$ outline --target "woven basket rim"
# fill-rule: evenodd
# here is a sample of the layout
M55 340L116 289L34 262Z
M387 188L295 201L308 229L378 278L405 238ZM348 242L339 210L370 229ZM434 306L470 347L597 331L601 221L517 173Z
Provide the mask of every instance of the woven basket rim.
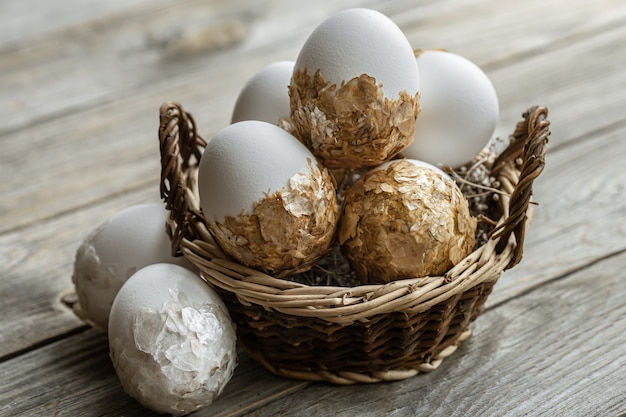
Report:
M481 283L489 281L496 281L509 262L513 251L513 245L509 244L501 254L494 254L493 248L496 244L490 244L492 257L487 256L481 267L477 262L469 263L475 258L481 258L486 251L480 247L463 261L470 266L456 277L446 276L439 276L403 279L383 284L371 284L352 287L312 286L262 275L257 271L251 270L252 274L242 276L238 270L242 266L234 262L218 258L208 262L204 262L184 244L183 249L185 256L201 269L201 275L207 282L222 289L237 294L238 301L244 304L256 304L289 315L318 318L332 323L347 324L380 314L403 311L414 314L426 311L434 305ZM284 285L295 284L290 288L282 288L270 284L278 281Z

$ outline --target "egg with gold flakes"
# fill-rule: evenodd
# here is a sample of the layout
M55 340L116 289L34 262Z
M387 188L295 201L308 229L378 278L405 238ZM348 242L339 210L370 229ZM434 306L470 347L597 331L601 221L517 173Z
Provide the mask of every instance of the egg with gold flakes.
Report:
M334 181L327 168L320 164L309 150L291 134L277 126L263 121L247 120L229 125L216 134L208 143L201 158L198 175L200 205L209 229L224 252L242 264L276 276L286 273L308 269L327 252L332 242L339 214Z
M370 171L357 181L346 193L341 223L339 229L339 243L352 268L363 283L383 283L400 279L442 275L471 252L475 243L476 219L470 215L467 201L452 178L436 167L420 161L399 159L384 164Z
M352 169L375 166L391 158L410 144L413 139L419 108L420 78L412 47L403 33L391 19L374 10L356 8L344 10L328 18L315 28L300 50L289 87L291 115L295 135L304 143L330 168L347 168Z

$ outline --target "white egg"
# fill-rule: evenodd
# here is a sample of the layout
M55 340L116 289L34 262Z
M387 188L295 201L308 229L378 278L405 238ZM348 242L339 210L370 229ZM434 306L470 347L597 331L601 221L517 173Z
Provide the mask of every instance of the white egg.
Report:
M383 14L373 10L361 8L354 8L341 11L328 18L315 28L302 47L296 61L295 70L306 70L313 75L318 69L326 80L338 86L364 73L373 77L380 83L387 98L396 98L403 89L412 95L420 91L420 79L412 48L405 35L393 21Z
M269 273L273 273L307 264L323 254L329 245L336 225L338 213L334 183L328 170L316 161L312 153L291 134L275 125L260 121L248 120L229 125L210 140L201 157L198 175L200 205L208 226L224 251L246 265L261 269Z
M294 61L278 61L270 64L264 67L255 74L246 83L238 95L231 119L231 123L246 120L259 120L274 124L277 124L280 119L289 117L290 111L288 88L294 66Z
M122 286L112 306L108 329L110 356L119 379L125 391L145 406L157 412L178 415L188 414L212 403L231 378L237 362L235 329L224 304L216 293L196 274L183 267L171 264L153 264L138 271Z
M499 106L495 88L485 73L475 64L462 56L442 50L428 50L416 52L421 81L421 113L416 128L414 142L402 152L408 158L419 159L437 165L447 166L454 168L471 161L486 145L494 133L499 115Z
M323 21L311 34L302 47L297 58L289 89L291 110L290 117L296 136L304 143L330 168L346 168L353 169L374 166L390 159L411 143L413 139L419 108L420 76L411 45L400 29L389 18L374 10L357 8L342 11Z
M110 309L117 292L125 281L134 273L145 266L161 262L175 263L193 269L191 263L184 258L172 256L170 240L166 232L166 224L169 214L162 203L132 205L122 210L91 231L82 242L76 252L72 279L79 302L75 307L76 313L84 320L100 330L106 331Z

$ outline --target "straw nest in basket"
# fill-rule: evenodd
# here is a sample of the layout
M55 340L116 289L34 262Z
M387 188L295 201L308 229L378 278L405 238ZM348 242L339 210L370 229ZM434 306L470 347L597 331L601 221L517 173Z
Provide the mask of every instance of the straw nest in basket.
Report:
M458 172L451 173L468 201L472 215L478 219L475 250L443 275L399 280L383 284L359 285L350 268L334 250L310 271L287 277L277 278L238 264L224 254L207 228L198 201L197 174L198 163L206 142L198 135L193 117L178 104L169 102L161 106L159 135L162 161L161 194L170 212L170 233L174 251L183 255L198 267L206 281L217 290L225 302L236 325L240 343L249 354L275 374L306 380L324 380L339 384L405 379L421 372L432 371L470 335L470 325L482 311L487 298L502 272L516 265L522 257L524 236L532 214L532 184L544 167L549 128L546 107L533 107L527 110L516 127L505 150L497 156L485 151Z

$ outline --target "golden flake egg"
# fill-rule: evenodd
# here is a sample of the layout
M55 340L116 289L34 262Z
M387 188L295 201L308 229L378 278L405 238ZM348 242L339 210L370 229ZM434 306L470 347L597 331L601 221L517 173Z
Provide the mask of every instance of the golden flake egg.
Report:
M262 121L246 120L229 125L217 133L209 142L203 153L199 166L198 181L200 205L209 229L224 252L242 264L275 276L308 269L327 252L333 240L339 213L334 182L326 167L320 164L309 150L288 132L275 125Z
M352 169L375 166L390 159L409 145L413 140L419 108L419 73L411 45L403 33L389 18L374 10L356 8L344 10L328 18L316 28L303 45L298 56L289 88L291 117L295 135L329 168L347 168Z
M384 164L370 171L361 178L346 192L339 234L342 251L362 283L383 283L400 279L441 275L473 251L475 243L476 219L470 215L467 201L452 178L436 167L420 161L405 159L398 159Z

